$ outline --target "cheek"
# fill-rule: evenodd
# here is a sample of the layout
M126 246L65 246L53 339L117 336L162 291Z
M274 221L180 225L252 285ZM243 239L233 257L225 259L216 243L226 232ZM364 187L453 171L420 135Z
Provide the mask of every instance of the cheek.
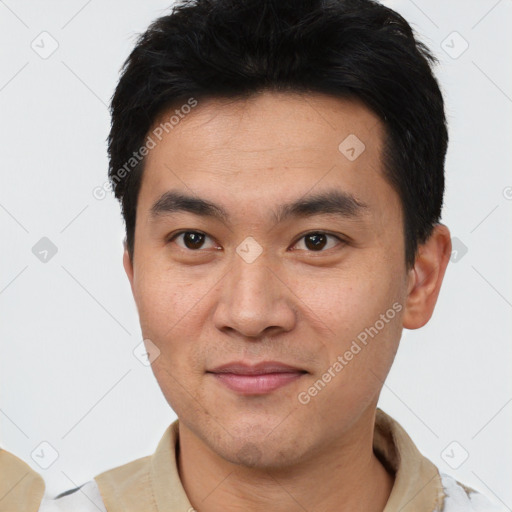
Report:
M326 287L326 294L309 296L309 303L322 322L329 327L328 339L321 340L325 348L323 352L323 367L318 368L319 373L313 376L306 388L300 390L310 396L316 410L321 411L321 416L331 424L345 424L347 417L356 417L368 406L376 402L384 381L393 362L401 334L401 319L403 307L398 299L399 295L392 281L383 284L381 289L375 286L375 280L356 281L343 287L338 286Z
M152 265L150 269L143 269L134 281L134 294L144 335L153 336L163 342L175 332L179 332L182 323L188 323L188 317L194 314L194 310L205 292L200 283L185 282L173 269L158 268L157 265Z
M398 300L401 296L398 280L394 278L389 269L380 269L375 267L370 269L359 269L352 271L332 271L324 276L318 275L311 279L295 280L294 292L304 306L304 311L308 316L317 320L330 328L332 334L341 335L342 339L347 335L352 336L372 324Z
M146 269L140 273L134 284L134 294L138 309L141 328L143 337L151 340L159 349L160 355L154 363L153 370L162 387L171 386L174 378L183 381L182 375L189 380L203 371L197 362L204 360L199 353L201 349L194 341L201 338L201 332L206 321L204 306L207 300L207 296L212 287L208 280L186 278L172 269L159 268L155 265L147 265Z
M323 279L316 279L315 286L303 287L297 282L299 296L304 297L304 314L308 315L308 322L315 322L324 332L317 331L317 340L322 343L323 372L331 369L338 377L332 380L338 383L331 386L331 393L344 395L346 391L356 399L366 402L374 397L391 366L396 352L401 334L401 320L403 309L403 300L400 282L397 272L384 265L378 266L367 269L360 269L353 273L338 271ZM342 360L343 370L336 372L331 368L340 356ZM348 395L345 400L352 400Z

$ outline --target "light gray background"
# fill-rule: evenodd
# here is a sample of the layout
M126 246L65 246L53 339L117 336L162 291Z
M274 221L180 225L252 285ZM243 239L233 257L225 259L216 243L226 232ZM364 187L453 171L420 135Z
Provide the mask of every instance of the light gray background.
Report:
M119 207L111 196L97 200L91 192L106 181L107 162L105 141L109 128L108 103L117 81L119 68L133 46L135 36L169 8L168 1L28 1L0 0L0 105L1 177L0 200L1 260L0 271L0 433L2 446L21 457L44 476L49 496L85 482L99 472L152 452L173 416L150 371L131 353L141 340L136 311L121 263L123 228ZM405 332L397 358L382 393L381 407L400 421L423 452L444 471L512 508L512 382L512 313L511 262L512 173L511 169L512 53L512 2L508 0L455 1L389 0L385 4L401 12L442 61L437 71L444 92L451 139L447 160L447 192L443 220L450 228L458 251L450 264L434 317L424 329ZM44 264L31 251L42 237L48 237L59 251ZM51 56L45 55L56 42L59 46Z

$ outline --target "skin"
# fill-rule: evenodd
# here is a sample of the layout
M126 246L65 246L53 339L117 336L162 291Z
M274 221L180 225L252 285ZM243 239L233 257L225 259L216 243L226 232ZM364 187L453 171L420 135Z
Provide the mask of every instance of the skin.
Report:
M193 507L200 512L233 510L256 511L383 510L394 481L372 451L372 438L378 397L397 350L403 326L412 330L426 324L433 311L451 251L449 230L438 224L430 238L419 249L414 268L406 268L402 210L398 195L383 175L381 158L384 128L378 117L359 102L326 96L263 92L246 100L210 100L200 102L148 155L138 202L133 262L125 249L124 265L138 309L143 335L161 351L151 366L165 397L180 419L179 472ZM263 395L242 395L227 388L207 370L232 361L260 362L269 360L282 362L308 372L287 385ZM272 212L282 205L310 195L331 190L340 191L367 205L356 216L318 215L292 217L276 224ZM374 324L394 303L402 308L331 381L304 406L297 395L308 390L349 347L358 334ZM218 204L227 212L228 220L213 219L186 212L151 216L151 207L165 192L173 190ZM355 134L365 145L364 151L352 162L337 148L349 134ZM250 264L235 249L250 235L264 251ZM171 236L182 229L206 234L202 247L190 249L190 236ZM328 233L320 250L306 243L305 234L319 231Z

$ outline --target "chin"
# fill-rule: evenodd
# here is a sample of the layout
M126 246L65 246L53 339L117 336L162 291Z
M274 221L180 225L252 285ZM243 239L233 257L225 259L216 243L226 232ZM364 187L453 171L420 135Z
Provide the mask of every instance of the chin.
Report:
M254 425L249 429L237 429L236 435L231 435L225 432L217 432L222 437L215 439L211 438L209 442L210 448L220 456L229 462L244 467L265 470L276 470L286 468L300 461L305 453L305 448L302 444L304 438L295 439L284 430L277 435L275 430L268 427L264 428L260 425Z
M224 459L234 464L251 469L268 470L277 470L286 468L298 462L299 458L298 453L293 450L288 450L282 447L279 449L272 443L256 443L249 441L239 443L236 450L230 449L228 453L219 453Z

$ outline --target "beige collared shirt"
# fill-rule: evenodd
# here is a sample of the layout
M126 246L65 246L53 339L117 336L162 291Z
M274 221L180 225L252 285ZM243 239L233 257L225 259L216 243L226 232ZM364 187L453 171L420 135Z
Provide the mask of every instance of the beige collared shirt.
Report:
M53 507L41 508L39 512L54 512L75 511L75 499L82 499L83 507L80 512L96 512L100 511L117 512L194 512L179 477L176 455L178 439L178 421L174 421L166 430L154 454L102 473L78 492L54 502ZM374 451L386 467L395 474L395 482L384 512L487 512L503 510L492 504L482 495L462 485L449 476L442 474L434 464L421 454L403 428L382 410L377 409L374 442ZM100 496L88 509L84 498L86 494ZM89 502L95 501L89 496Z
M43 479L25 463L12 454L0 448L0 512L37 512L44 494L45 487Z

